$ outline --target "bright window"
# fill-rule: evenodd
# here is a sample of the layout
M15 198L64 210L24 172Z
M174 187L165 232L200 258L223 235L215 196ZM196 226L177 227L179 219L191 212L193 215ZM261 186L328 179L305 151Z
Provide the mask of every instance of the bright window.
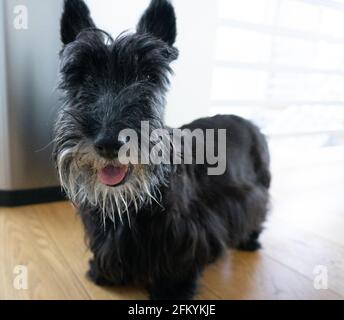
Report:
M270 137L271 143L286 146L299 147L303 149L344 145L344 1L324 0L219 0L219 24L216 37L216 49L213 76L211 114L220 113L235 113L255 120Z

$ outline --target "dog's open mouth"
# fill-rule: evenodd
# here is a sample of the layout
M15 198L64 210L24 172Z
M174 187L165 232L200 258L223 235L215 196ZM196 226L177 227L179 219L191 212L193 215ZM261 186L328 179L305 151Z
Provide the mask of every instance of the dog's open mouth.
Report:
M117 186L121 184L125 181L129 171L129 167L121 165L119 166L112 165L108 165L103 168L99 170L98 171L98 178L99 182L105 185L113 187Z

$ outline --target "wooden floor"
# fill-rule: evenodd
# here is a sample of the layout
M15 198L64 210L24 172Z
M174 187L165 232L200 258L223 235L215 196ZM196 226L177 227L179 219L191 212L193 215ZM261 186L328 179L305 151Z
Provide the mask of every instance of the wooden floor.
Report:
M344 299L344 169L343 162L332 159L331 162L303 165L275 170L272 192L272 207L270 217L262 238L264 249L256 253L248 253L229 251L226 257L214 265L208 267L202 279L198 299ZM85 245L82 227L70 204L66 203L47 204L11 209L0 209L0 299L147 299L145 291L132 288L99 288L87 280L85 276L90 255ZM28 290L16 290L13 285L15 276L14 269L18 265L28 266ZM317 290L314 286L316 266L325 266L328 273L328 290Z

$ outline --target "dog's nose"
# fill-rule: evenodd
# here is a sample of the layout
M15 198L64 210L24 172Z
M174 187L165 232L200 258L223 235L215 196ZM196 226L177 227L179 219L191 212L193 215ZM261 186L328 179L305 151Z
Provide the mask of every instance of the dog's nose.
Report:
M120 149L124 144L124 143L117 139L114 139L110 137L100 136L95 140L94 145L94 147L97 153L102 157L108 159L113 159L117 157Z

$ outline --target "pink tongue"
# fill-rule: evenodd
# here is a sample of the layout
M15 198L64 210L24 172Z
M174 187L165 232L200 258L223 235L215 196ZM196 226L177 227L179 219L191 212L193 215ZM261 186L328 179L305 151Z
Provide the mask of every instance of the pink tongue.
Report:
M123 166L119 167L118 165L118 167L111 165L109 165L98 171L98 178L101 183L105 185L111 186L115 186L119 184L123 181L126 176L127 172L127 168Z

